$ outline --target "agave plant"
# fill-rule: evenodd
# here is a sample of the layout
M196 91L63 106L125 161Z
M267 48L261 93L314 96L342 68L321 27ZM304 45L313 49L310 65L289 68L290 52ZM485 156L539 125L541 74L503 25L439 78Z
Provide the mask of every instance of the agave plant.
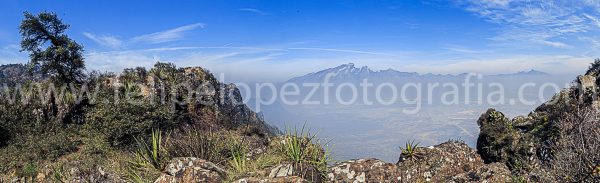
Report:
M401 151L401 156L405 158L412 158L417 156L416 150L418 147L419 143L415 143L415 142L416 141L412 140L408 142L406 142L404 147L399 147Z

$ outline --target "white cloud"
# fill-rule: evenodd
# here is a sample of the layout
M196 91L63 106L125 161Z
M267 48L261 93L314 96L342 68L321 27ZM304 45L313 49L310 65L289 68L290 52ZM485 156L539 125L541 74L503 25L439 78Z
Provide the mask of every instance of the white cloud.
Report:
M523 44L524 42L560 48L572 48L573 46L563 42L556 41L556 39L564 39L579 34L587 33L591 31L598 31L600 27L600 22L596 17L600 12L600 6L592 0L580 1L559 1L537 0L468 0L466 1L461 1L467 11L471 11L476 15L490 22L500 25L500 33L492 40Z
M247 12L254 13L260 15L269 15L269 13L267 13L261 10L253 8L241 8L237 10Z
M119 39L113 36L101 35L103 36L97 36L91 33L87 32L83 32L83 35L86 37L99 44L105 46L112 48L120 48L124 42Z
M351 53L364 54L378 55L382 55L393 56L385 53L375 52L356 50L343 49L325 48L321 48L303 47L295 47L293 48L285 48L288 50L309 50L318 51L337 52Z
M443 47L445 49L454 52L468 54L474 54L481 53L481 51L470 49L463 46L448 44L447 46Z
M587 14L583 14L586 18L590 19L594 24L600 28L600 19L591 15Z
M559 48L573 48L573 46L560 42L556 41L539 40L540 43L545 45L554 47Z
M204 24L200 23L196 23L194 24L190 24L164 31L157 32L149 34L134 37L132 40L134 42L143 42L155 44L156 43L161 43L173 41L183 39L184 35L188 32L199 28L203 28Z

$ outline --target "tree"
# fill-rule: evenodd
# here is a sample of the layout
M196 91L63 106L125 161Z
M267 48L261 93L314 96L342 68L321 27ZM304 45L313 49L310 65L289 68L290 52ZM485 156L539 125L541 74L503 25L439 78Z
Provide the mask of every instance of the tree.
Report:
M22 38L21 45L21 51L28 51L30 56L30 64L31 68L40 68L42 72L48 74L56 81L64 83L80 83L85 77L83 71L85 68L83 54L83 47L70 38L65 34L65 30L69 28L69 25L65 24L59 19L55 13L45 12L34 15L28 12L24 12L24 19L19 27Z

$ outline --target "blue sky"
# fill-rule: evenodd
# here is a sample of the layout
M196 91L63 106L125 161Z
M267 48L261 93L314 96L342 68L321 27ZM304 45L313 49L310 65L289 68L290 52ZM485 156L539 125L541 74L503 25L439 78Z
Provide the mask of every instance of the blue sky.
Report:
M85 46L88 69L117 71L125 67L142 66L150 67L156 60L173 62L180 66L203 66L216 73L225 73L229 81L280 81L296 76L345 63L352 62L359 66L367 65L375 69L392 68L403 71L443 73L479 72L484 73L505 73L533 69L554 73L582 73L593 58L600 57L600 0L567 1L493 0L470 1L466 0L450 1L429 0L424 1L191 1L34 1L2 1L0 8L0 64L27 62L26 54L18 52L19 38L18 27L23 11L38 12L46 10L55 12L71 27L68 32L71 37Z

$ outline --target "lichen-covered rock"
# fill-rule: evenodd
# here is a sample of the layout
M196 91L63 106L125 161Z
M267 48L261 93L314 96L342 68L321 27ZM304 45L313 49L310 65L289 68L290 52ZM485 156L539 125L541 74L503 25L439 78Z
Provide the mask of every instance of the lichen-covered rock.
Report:
M422 147L416 148L414 155L406 160L398 162L398 171L400 171L401 178L397 179L405 182L449 182L453 176L467 172L476 172L480 167L484 166L484 162L476 152L463 142L455 141L449 141L438 145L429 147Z
M308 163L296 163L294 164L285 164L277 166L269 170L269 177L271 178L291 176L296 176L301 177L306 180L310 182L323 182L323 172L319 171L319 169L312 165Z
M400 181L400 172L398 171L398 167L394 164L385 162L377 159L360 159L356 160L351 160L338 163L329 168L329 172L327 174L329 181L336 182L396 182Z
M452 182L470 182L474 183L483 182L510 182L512 177L511 173L508 169L505 164L501 163L493 163L491 164L487 164L473 171L470 171L456 175L456 176L452 177Z
M179 158L175 158L170 161L165 168L164 173L154 182L157 183L188 182L221 182L226 179L227 175L226 171L215 164L211 162L201 159L190 157L181 157Z
M591 75L581 75L577 77L577 82L579 86L579 90L580 89L584 91L588 90L593 89L596 87L596 77L595 77Z
M266 178L254 178L256 177L243 178L235 181L232 183L308 183L309 181L297 176L286 176L286 177Z
M10 172L11 175L8 177L0 177L0 183L9 182L13 183L32 182L63 182L74 183L101 182L122 183L127 182L116 174L107 171L103 168L99 166L93 169L85 171L81 171L79 168L75 167L62 171L56 169L48 166L44 166L36 173L31 177L27 177L19 176L13 171Z
M505 165L500 163L492 164L485 164L475 150L471 148L463 142L457 141L449 141L438 145L427 147L418 147L412 156L406 157L395 164L389 163L375 159L362 159L346 161L338 163L330 167L327 175L329 181L334 182L486 182L502 182L509 180L511 173Z
M269 176L271 178L281 177L292 176L294 172L294 170L293 165L289 164L283 164L275 167L270 171Z

